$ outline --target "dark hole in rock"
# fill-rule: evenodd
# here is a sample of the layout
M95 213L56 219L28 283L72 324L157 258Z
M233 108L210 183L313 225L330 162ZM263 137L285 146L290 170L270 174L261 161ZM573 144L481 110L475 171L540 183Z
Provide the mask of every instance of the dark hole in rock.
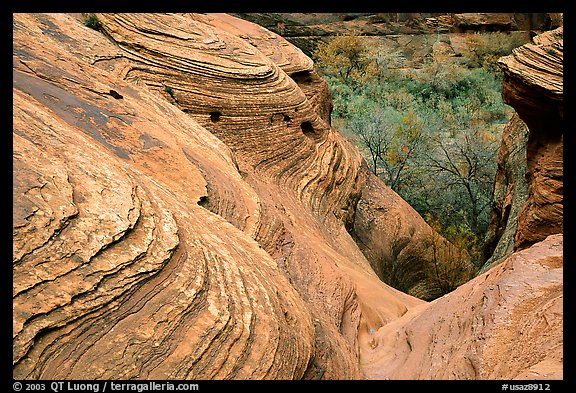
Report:
M209 113L210 115L210 120L213 122L217 122L221 119L219 118L223 115L218 111L213 111Z
M307 121L306 121L302 123L301 124L301 129L305 136L313 136L314 132L314 129L311 122Z
M297 83L300 83L304 84L313 82L312 81L312 77L309 71L298 71L291 74L290 73L290 77Z
M198 205L205 207L208 203L208 197L206 196L201 196L198 202Z
M114 90L110 90L109 93L113 98L118 99L123 99L123 96Z

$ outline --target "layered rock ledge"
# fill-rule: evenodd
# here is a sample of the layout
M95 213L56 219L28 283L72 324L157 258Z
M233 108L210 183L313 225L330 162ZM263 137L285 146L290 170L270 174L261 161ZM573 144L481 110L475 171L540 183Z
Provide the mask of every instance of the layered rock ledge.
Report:
M383 283L351 234L362 235L358 228L373 228L382 236L377 244L367 236L368 247L387 258L384 270L397 261L423 272L433 262L420 244L431 232L422 219L404 206L399 197L365 174L360 154L330 124L329 92L308 58L285 40L253 24L223 14L97 14L98 29L85 27L82 14L13 14L13 378L18 379L354 379L382 377L373 368L397 350L371 353L375 335L393 337L417 314L437 307ZM538 371L557 358L559 325L547 312L523 319L535 323L551 321L546 340L533 340L529 350L518 352L518 371ZM530 269L508 269L507 275L532 289L529 294L513 291L510 301L514 307L540 288L558 284L558 247L554 246L549 282L534 281ZM458 297L486 290L481 282L447 295L437 316L451 319L459 309ZM450 363L442 373L416 374L420 379L462 375ZM466 259L453 258L452 245L439 241L445 255L466 266ZM430 324L429 334L442 334L441 325ZM507 329L494 330L495 338L511 334ZM426 364L430 352L414 352ZM524 253L530 261L538 256Z
M526 144L526 180L529 186L527 199L517 217L517 229L514 240L514 249L522 249L544 239L550 235L563 232L563 133L564 129L563 116L563 26L534 37L533 42L515 49L511 55L501 58L499 64L504 72L503 90L502 95L505 101L514 108L528 129L528 140Z

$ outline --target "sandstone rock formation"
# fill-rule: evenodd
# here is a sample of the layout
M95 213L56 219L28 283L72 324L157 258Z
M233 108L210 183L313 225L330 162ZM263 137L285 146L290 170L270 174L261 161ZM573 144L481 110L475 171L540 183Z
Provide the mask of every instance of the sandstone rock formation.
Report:
M425 300L432 300L452 290L474 277L477 272L467 253L454 247L424 222L417 212L406 202L400 198L389 188L377 179L367 166L363 166L363 174L368 179L358 204L352 233L359 247L367 258L374 270L383 281L404 292Z
M264 30L252 25L248 40L231 33L245 25L229 25L229 17L214 15L98 15L103 32L87 29L79 16L19 14L14 16L14 210L13 364L15 378L264 379L362 378L358 357L357 331L379 327L423 302L381 283L344 227L351 224L361 189L359 181L360 155L316 113L325 90L314 77L311 60L276 36L281 54L274 59L306 87L302 89L277 64L252 45L271 43Z
M563 54L563 27L535 36L534 42L515 49L512 54L501 59L499 63L504 72L503 90L502 95L505 101L514 108L529 130L529 136L526 148L527 162L527 181L529 185L529 194L527 200L518 215L518 227L515 237L515 249L521 249L542 240L551 234L562 233L563 229Z
M517 228L517 215L524 204L528 195L528 186L525 179L526 171L526 146L529 133L525 123L519 117L516 112L503 130L501 143L498 153L498 165L495 178L489 227L487 231L484 250L485 262L483 269L487 269L494 263L511 254L514 250L514 238Z
M374 242L374 233L380 233L379 242L365 246L388 258L389 246L405 271L433 262L419 243L430 230L397 196L365 174L360 154L329 124L329 92L307 56L279 36L245 21L221 14L97 14L97 31L84 25L82 14L13 14L13 376L17 379L357 379L399 375L390 368L379 370L379 363L398 352L393 346L375 345L373 338L392 339L420 313L436 310L436 318L452 319L462 308L461 295L473 305L492 282L477 280L431 304L382 283L349 232ZM558 319L560 236L542 243L551 247L546 262L537 262L543 245L525 251L513 268L494 276L497 283L516 282L503 298L533 339L517 352L513 372L549 372L556 378L561 329ZM418 378L469 377L451 363L435 373L415 372ZM529 304L540 310L536 292L549 293L549 312L526 313ZM491 325L495 341L510 338L518 330ZM446 340L459 347L468 336L452 332ZM431 355L425 348L413 353L423 365ZM427 333L443 335L442 324L432 323ZM486 350L486 370L493 364L498 355ZM495 369L474 376L509 377ZM547 339L535 339L545 320ZM449 256L451 247L439 238L439 247Z
M563 339L562 335L563 319L563 235L551 236L527 249L511 255L506 261L463 285L448 295L413 309L376 332L362 344L366 346L361 360L368 378L381 379L482 379L563 379Z

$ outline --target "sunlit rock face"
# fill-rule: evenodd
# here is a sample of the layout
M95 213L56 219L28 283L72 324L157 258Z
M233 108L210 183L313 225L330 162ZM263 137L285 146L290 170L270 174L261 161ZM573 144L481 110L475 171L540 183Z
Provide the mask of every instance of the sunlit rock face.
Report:
M421 379L464 380L531 379L542 380L563 378L563 234L553 235L523 251L514 253L503 262L459 287L448 295L409 311L403 316L377 331L365 342L366 348L363 352L362 361L367 377L377 379Z
M423 302L383 284L376 275L348 233L363 185L358 174L362 156L329 125L330 100L326 84L314 73L311 60L284 40L255 25L223 15L98 15L99 32L85 26L80 15L16 14L13 22L14 146L13 269L13 367L15 378L264 379L362 378L357 333L368 325L378 327Z

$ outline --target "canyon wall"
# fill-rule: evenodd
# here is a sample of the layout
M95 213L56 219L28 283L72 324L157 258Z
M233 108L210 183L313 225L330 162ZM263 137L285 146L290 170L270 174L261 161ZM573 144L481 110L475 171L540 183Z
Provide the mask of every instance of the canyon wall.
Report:
M529 132L525 124L516 113L503 129L502 137L497 159L497 169L494 181L492 201L490 212L490 219L485 239L484 254L485 263L481 270L486 270L494 263L511 254L514 250L514 237L518 228L517 217L528 195L528 185L525 178L527 161L526 156L526 148Z
M544 239L549 235L563 232L563 48L563 26L534 37L534 41L514 50L512 54L501 59L499 63L504 72L503 90L502 95L505 101L514 108L529 130L529 135L526 147L527 166L526 179L529 185L529 195L518 216L518 227L515 237L515 249L521 249Z
M424 222L418 213L405 201L375 176L365 164L363 174L368 180L364 188L356 210L354 225L351 232L356 242L376 273L383 281L404 292L425 300L433 300L473 278L477 272L468 253L455 247Z
M536 36L532 42L514 50L512 54L498 60L504 74L502 97L517 112L505 129L498 159L498 170L495 181L494 196L486 255L490 256L483 270L516 250L525 248L551 235L563 232L563 27Z
M462 35L466 33L503 31L519 37L527 37L530 32L540 33L544 31L556 28L562 25L562 14L556 13L381 13L326 13L238 13L234 15L261 25L285 38L304 51L307 55L312 56L319 44L324 43L339 35L357 35L396 51L401 51L411 66L418 67L431 52L433 44L440 38L453 43L453 49L458 53L461 46Z
M77 14L13 14L13 378L22 379L351 379L395 377L393 369L379 369L378 363L398 352L398 347L375 344L390 333L390 338L405 330L414 317L429 310L443 320L454 318L461 309L458 298L481 292L495 300L480 277L431 304L384 284L353 238L362 238L366 248L402 263L405 275L439 262L439 254L448 267L461 266L465 273L468 262L448 243L433 234L422 218L374 177L367 176L360 153L330 126L330 94L324 81L314 72L312 60L283 38L255 24L224 14L98 14L89 16ZM531 269L507 269L505 276L532 291L509 291L508 307L539 332L543 318L551 323L546 340L533 340L530 349L518 352L517 373L540 372L551 364L551 377L558 377L558 308L562 238L556 236L545 260L528 251L540 249L538 243L522 255L528 265L540 264L544 270L536 281ZM523 299L540 291L550 292L550 311L528 314ZM438 379L448 376L481 377L488 374L423 373L415 371L414 377ZM420 294L430 289L416 283L422 278L416 273L406 291ZM431 334L445 335L441 325L420 325ZM425 248L427 235L437 240L435 254ZM413 355L425 360L431 354L423 348ZM451 335L455 347L466 336ZM495 340L510 330L494 330ZM468 304L475 305L480 297L471 295Z

